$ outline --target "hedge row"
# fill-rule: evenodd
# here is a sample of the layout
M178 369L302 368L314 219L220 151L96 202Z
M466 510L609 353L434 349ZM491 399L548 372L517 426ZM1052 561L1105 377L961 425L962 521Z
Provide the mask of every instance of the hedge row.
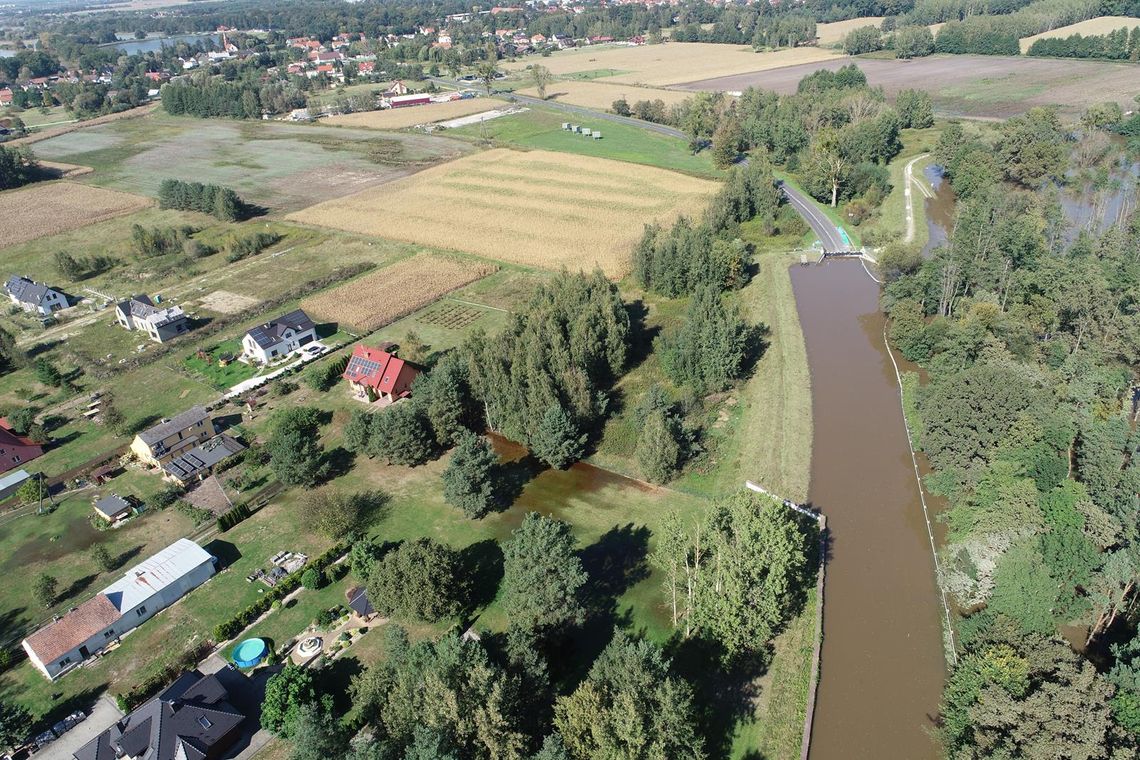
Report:
M236 525L249 517L252 513L248 505L244 504L235 507L221 515L217 521L217 526L220 532L225 532Z
M273 602L281 600L299 586L302 573L298 571L290 574L252 604L229 619L215 626L213 630L213 638L219 642L226 641L232 638L271 608ZM322 570L348 550L348 543L338 543L309 563L308 567Z
M129 690L125 693L116 694L115 701L122 712L129 712L145 702L156 694L184 672L197 666L198 662L214 648L213 642L206 640L185 652L176 659Z

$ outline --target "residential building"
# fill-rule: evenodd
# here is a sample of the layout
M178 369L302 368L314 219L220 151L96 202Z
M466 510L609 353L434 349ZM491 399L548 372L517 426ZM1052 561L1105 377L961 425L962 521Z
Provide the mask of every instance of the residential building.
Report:
M12 429L6 418L0 418L0 473L3 473L43 455L43 448L26 437L16 434Z
M0 501L7 499L17 492L31 477L26 471L21 469L0 478Z
M160 467L190 449L204 442L217 433L213 421L204 407L197 405L171 419L163 420L158 424L136 435L131 445L131 451L142 461L154 467Z
M220 434L187 451L166 463L163 467L165 477L183 486L187 486L194 482L203 480L211 474L215 466L231 456L245 450L245 446L233 438L225 434Z
M390 403L410 395L413 382L420 372L415 366L385 350L357 344L342 375L349 383L355 397L368 402L380 401Z
M248 331L243 338L243 355L254 362L266 364L276 359L287 355L316 339L315 324L303 310L298 309Z
M136 295L116 305L116 318L119 324L128 330L139 330L146 333L153 341L162 343L169 339L190 331L190 320L180 307L171 305L157 305L147 295Z
M25 276L11 276L4 287L12 302L27 312L48 315L68 306L67 298L63 293L43 283L37 282Z
M217 674L204 676L195 669L184 674L154 698L116 722L109 728L73 753L74 760L120 760L124 758L154 760L216 760L224 756L240 735L246 716L230 702L231 696Z
M93 509L98 516L109 523L113 523L130 515L133 509L131 502L115 493L97 500L93 503Z
M90 599L23 640L22 644L32 664L48 678L54 680L135 628L210 578L215 572L215 558L193 541L183 538L128 570L123 577Z

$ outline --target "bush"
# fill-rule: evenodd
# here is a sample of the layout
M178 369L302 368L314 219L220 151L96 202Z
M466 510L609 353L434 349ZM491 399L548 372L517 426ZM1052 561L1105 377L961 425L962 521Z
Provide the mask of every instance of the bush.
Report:
M305 373L303 379L306 384L314 390L321 392L329 391L343 375L350 356L346 353L331 360L319 363L309 368Z
M248 505L239 505L228 511L219 517L217 523L219 531L225 532L246 519L252 514Z
M281 235L269 232L258 232L253 234L232 239L228 246L227 262L233 263L258 253L281 240Z
M304 571L301 577L301 583L304 588L311 590L316 590L321 588L325 585L323 573L318 568L310 567Z

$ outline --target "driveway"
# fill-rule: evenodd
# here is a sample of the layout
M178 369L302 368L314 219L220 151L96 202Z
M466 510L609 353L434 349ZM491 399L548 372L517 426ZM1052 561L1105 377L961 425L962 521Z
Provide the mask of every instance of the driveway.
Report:
M98 699L87 719L69 731L35 755L37 760L73 760L73 753L111 726L123 716L109 696L104 695Z

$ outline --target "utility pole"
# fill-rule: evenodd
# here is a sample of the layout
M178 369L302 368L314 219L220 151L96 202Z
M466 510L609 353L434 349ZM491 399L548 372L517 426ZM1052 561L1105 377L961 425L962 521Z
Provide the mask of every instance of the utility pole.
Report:
M44 499L45 493L52 507L56 506L54 499L50 492L50 489L46 487L44 482L45 478L44 474L41 472L36 475L38 487L38 501L37 514L44 514Z

